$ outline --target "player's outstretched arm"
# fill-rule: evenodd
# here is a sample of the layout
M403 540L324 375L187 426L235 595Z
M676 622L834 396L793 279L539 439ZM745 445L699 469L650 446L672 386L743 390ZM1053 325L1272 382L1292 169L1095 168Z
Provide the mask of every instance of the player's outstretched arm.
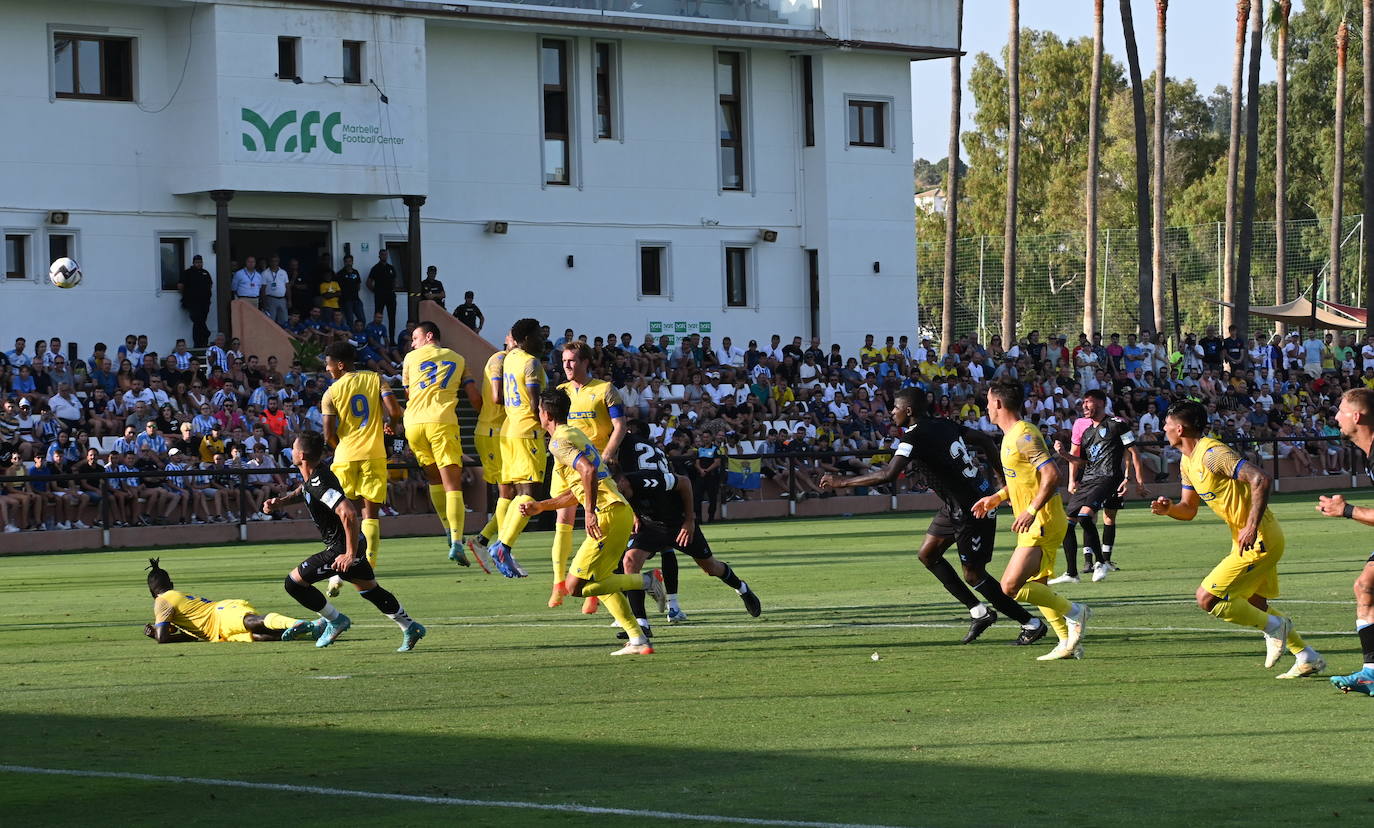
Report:
M168 622L163 622L156 624L147 624L144 628L144 635L150 638L159 644L190 642L198 640L195 637L181 630Z
M821 489L844 489L853 487L883 485L894 481L909 464L909 458L900 454L895 454L885 467L874 472L853 477L842 477L828 473L821 476L819 483Z
M1343 517L1351 519L1368 526L1374 526L1374 508L1357 506L1348 503L1342 495L1337 494L1329 497L1321 495L1315 509L1318 513L1332 517Z
M566 490L555 497L541 501L523 501L519 507L522 515L531 516L546 512L577 505L575 494L570 490Z
M293 503L301 497L304 487L299 485L292 490L276 497L265 500L262 507L264 513L271 514L275 508L288 505Z
M1182 521L1191 521L1196 515L1199 507L1200 501L1194 489L1184 487L1178 502L1162 496L1151 502L1151 510L1154 515L1167 516Z

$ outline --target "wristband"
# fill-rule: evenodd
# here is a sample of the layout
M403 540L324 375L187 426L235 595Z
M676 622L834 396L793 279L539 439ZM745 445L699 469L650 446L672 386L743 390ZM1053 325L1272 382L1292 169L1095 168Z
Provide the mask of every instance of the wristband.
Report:
M1352 504L1347 503L1344 507L1342 514L1343 517L1347 519L1353 519L1355 506Z

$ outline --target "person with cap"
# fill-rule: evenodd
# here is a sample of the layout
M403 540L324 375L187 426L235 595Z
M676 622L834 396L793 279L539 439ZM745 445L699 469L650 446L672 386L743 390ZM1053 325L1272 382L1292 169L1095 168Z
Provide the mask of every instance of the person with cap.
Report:
M192 327L192 337L195 348L204 348L209 344L210 330L207 324L207 318L212 302L213 279L203 265L203 257L198 254L193 257L191 265L182 272L177 288L180 298L181 305L191 319Z

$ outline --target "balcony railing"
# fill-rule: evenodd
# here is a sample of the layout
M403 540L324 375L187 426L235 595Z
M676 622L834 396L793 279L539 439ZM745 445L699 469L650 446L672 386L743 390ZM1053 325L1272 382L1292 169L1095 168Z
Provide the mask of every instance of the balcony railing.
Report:
M476 0L467 5L521 6L532 10L590 12L607 16L665 18L746 25L770 25L811 30L818 29L821 0Z

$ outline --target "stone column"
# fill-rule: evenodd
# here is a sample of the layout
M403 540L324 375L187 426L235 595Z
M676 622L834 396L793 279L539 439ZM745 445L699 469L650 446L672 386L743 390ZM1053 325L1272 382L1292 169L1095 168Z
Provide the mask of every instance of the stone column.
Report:
M408 294L407 310L409 319L419 321L420 285L423 275L420 208L426 203L426 197L417 195L402 196L403 202L408 209L407 262L407 271L405 277Z
M215 303L217 332L225 333L226 339L231 338L230 308L232 274L230 270L231 255L228 204L236 193L232 190L213 190L208 193L216 205L215 256Z

